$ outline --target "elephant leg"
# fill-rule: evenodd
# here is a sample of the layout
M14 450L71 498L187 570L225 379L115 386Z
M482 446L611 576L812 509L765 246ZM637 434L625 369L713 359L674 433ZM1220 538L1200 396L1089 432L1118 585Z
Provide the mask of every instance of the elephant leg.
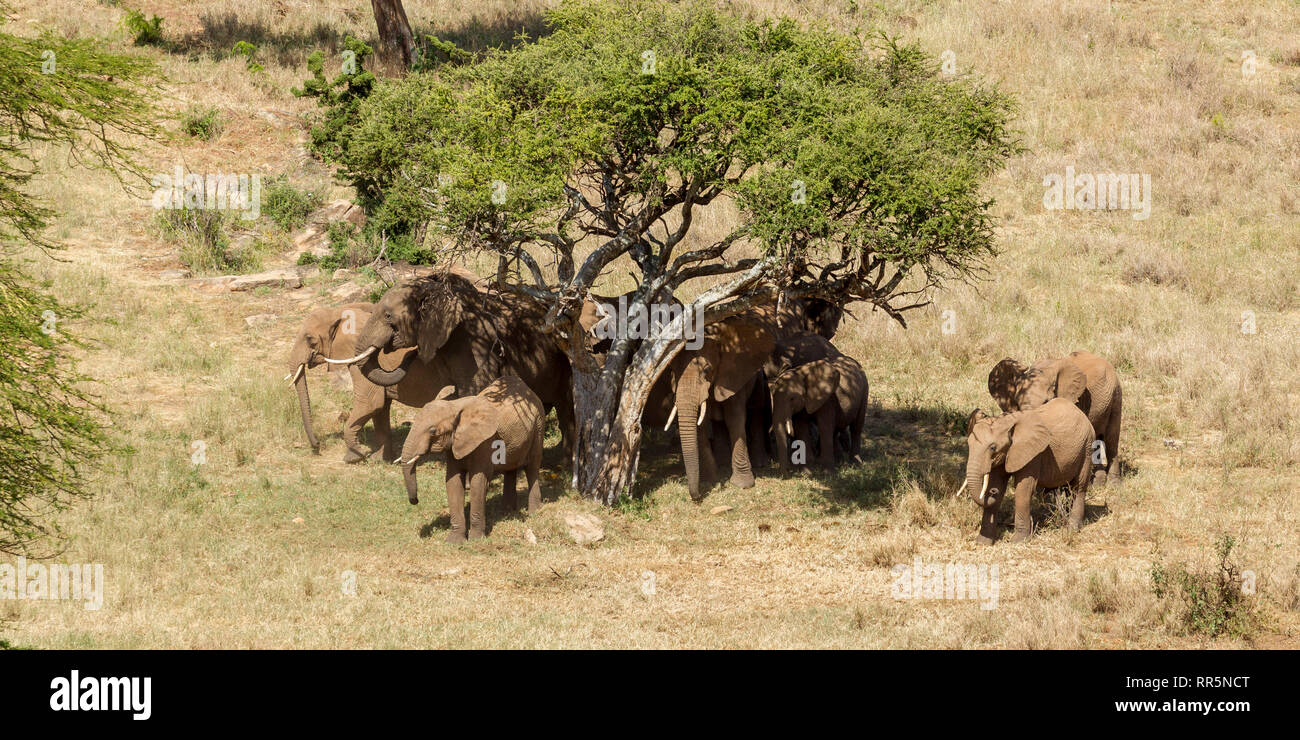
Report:
M746 402L742 395L738 394L724 404L724 411L731 449L730 454L732 473L730 480L731 484L742 489L752 488L755 482L750 463L747 441L746 414Z
M861 451L861 444L862 436L865 420L865 403L862 408L850 425L849 430L850 439L849 458L858 458Z
M390 423L391 399L385 398L381 409L376 412L373 418L378 447L382 450L382 459L386 462L393 462L397 457L393 444L393 437Z
M518 504L516 496L516 482L517 470L508 470L503 472L503 504L506 514L517 512Z
M705 422L711 426L710 435L710 450L714 458L715 474L720 475L722 464L730 459L730 450L726 438L730 433L724 431L725 427L721 429L722 425L711 422ZM714 480L718 480L715 476Z
M1111 406L1103 438L1106 450L1106 464L1103 470L1098 472L1094 480L1097 485L1106 485L1112 480L1118 469L1117 463L1122 411L1122 395L1117 391Z
M343 459L344 463L355 463L367 459L370 453L362 448L359 442L359 434L367 422L378 414L384 405L384 388L370 384L365 380L358 381L359 375L353 375L354 395L351 413L345 425L343 434L346 450Z
M981 544L992 545L998 536L997 525L997 519L1004 493L1000 491L998 494L989 496L981 513L981 525L976 541Z
M532 516L538 513L541 505L540 486L541 442L540 437L534 445L534 450L529 460L526 471L526 478L529 486L528 495L528 515Z
M753 470L765 468L770 464L766 448L766 436L760 410L754 409L747 416L746 424L747 430L749 459Z
M360 462L368 458L369 453L362 449L359 440L359 434L373 414L373 410L359 408L360 404L355 404L352 412L345 424L343 435L346 449L344 454L343 461L350 464Z
M576 425L575 416L572 400L568 399L560 402L556 407L556 416L562 440L562 448L568 461L572 461Z
M453 544L465 543L466 537L465 502L465 488L463 471L457 466L448 464L446 478L446 487L450 517L450 530L447 536L447 542Z
M712 423L706 420L698 429L697 435L704 437L699 445L700 459L700 484L701 492L708 490L717 479L717 469L713 446L713 437L710 427Z
M1073 498L1068 526L1070 531L1076 532L1081 529L1086 509L1086 496L1092 472L1089 466L1085 465L1073 485Z
M812 433L810 421L806 414L800 414L796 416L794 423L795 431L795 438L797 445L797 449L801 451L801 460L797 463L805 466L809 462L810 454L812 450Z
M470 510L468 540L476 540L486 537L485 501L490 466L481 464L471 467L469 487Z
M819 455L818 464L823 467L830 468L834 466L834 451L836 431L835 423L836 415L836 410L834 406L834 398L832 401L824 405L816 414L816 420L820 434L819 445Z
M1015 534L1012 540L1013 543L1028 541L1033 535L1033 524L1031 514L1031 501L1037 487L1037 476L1023 473L1017 475L1016 486L1015 517Z

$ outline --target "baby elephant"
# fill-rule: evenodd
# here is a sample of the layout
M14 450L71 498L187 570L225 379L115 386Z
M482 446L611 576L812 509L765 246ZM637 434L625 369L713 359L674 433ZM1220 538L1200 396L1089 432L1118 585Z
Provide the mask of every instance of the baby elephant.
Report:
M404 477L410 503L418 503L416 467L426 454L446 452L446 485L451 523L447 542L460 544L466 540L465 505L466 478L470 493L470 511L469 540L485 537L485 497L489 481L496 472L504 473L503 500L507 512L517 510L515 487L517 471L525 469L529 486L528 513L533 515L540 507L539 469L542 456L545 418L541 401L518 376L508 375L495 380L476 396L453 399L454 386L444 387L435 398L421 409L413 422L398 463L404 466Z
M1010 476L1016 480L1014 543L1026 540L1033 534L1029 500L1038 488L1049 489L1072 484L1074 496L1069 522L1070 530L1077 531L1081 526L1085 510L1085 498L1091 475L1091 455L1095 434L1089 419L1071 400L1055 398L1032 410L989 417L977 408L968 419L968 456L965 481L957 493L967 492L984 510L977 542L991 545L996 537L996 516Z

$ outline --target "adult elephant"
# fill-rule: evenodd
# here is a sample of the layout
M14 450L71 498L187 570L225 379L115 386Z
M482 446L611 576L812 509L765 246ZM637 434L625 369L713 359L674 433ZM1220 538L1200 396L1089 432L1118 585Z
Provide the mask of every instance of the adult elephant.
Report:
M573 407L569 359L542 329L545 309L524 296L479 291L468 277L455 272L437 273L389 290L379 301L356 341L357 354L341 363L360 363L359 370L368 381L387 387L404 382L415 359L445 368L458 396L474 396L510 369L538 396L547 410L555 408L566 450L570 450L573 428ZM384 368L377 357L382 352L392 352L409 347L419 347L392 370ZM433 385L429 392L436 393L440 386Z
M1093 425L1095 437L1104 444L1102 455L1093 457L1093 485L1105 485L1115 469L1122 417L1122 391L1115 368L1105 359L1086 351L1074 351L1067 357L1042 360L1029 367L1011 358L1005 358L994 367L988 378L989 392L1005 413L1037 408L1053 398L1065 398L1074 402Z
M769 361L778 341L803 333L820 333L828 340L833 335L841 314L840 309L824 301L786 300L779 306L773 303L757 306L706 327L704 339L698 349L681 351L669 366L675 395L673 413L676 417L689 493L693 501L702 501L701 476L701 456L705 464L706 479L712 479L715 466L707 440L701 445L701 425L707 421L723 421L727 431L732 472L729 483L743 489L755 485L747 435L747 410L765 364Z
M997 536L997 514L1010 478L1015 479L1015 543L1032 537L1033 526L1030 514L1031 497L1038 490L1072 486L1073 499L1068 524L1071 531L1078 531L1082 525L1090 476L1089 458L1095 435L1087 417L1068 399L1056 398L1031 410L1015 412L990 418L978 409L973 411L967 423L968 455L964 482L957 495L965 492L983 508L977 542L991 545Z
M362 449L357 437L367 422L374 421L376 450L382 450L384 460L391 461L396 458L390 427L390 413L393 400L419 409L435 397L433 389L446 385L447 373L440 363L430 365L416 359L408 363L406 379L397 385L385 387L369 382L355 365L349 368L352 382L353 403L343 431L345 445L344 462L359 462L371 454ZM353 303L338 307L324 307L311 311L297 334L289 359L292 382L297 391L304 432L314 453L319 453L319 442L312 424L306 371L327 361L353 355L360 328L366 324L375 306L369 303ZM391 355L386 353L380 356L380 365L392 365L401 361L410 349Z

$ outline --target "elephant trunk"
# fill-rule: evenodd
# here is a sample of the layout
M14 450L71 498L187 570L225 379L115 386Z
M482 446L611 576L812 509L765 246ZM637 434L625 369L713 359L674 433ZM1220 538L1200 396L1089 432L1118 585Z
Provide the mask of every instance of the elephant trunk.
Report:
M417 474L416 469L420 458L417 456L403 466L403 474L408 497L409 504L419 504L418 491Z
M311 417L310 401L305 370L305 366L299 366L295 384L297 392L302 422L307 439L314 453L319 454L319 441L314 432Z
M410 363L414 361L416 355L415 351L408 352L395 369L386 371L379 362L379 351L371 353L364 361L360 368L361 373L371 382L377 385L387 387L400 383L406 376Z
M700 484L700 468L698 435L699 401L691 392L678 393L676 404L677 425L681 443L683 462L686 469L688 490L693 501L701 501Z

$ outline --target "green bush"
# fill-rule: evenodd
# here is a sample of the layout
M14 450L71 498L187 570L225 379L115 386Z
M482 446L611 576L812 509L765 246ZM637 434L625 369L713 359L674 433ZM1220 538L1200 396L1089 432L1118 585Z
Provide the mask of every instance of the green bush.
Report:
M133 43L138 46L160 44L162 40L161 27L163 19L156 15L148 19L140 10L128 10L123 20L123 25L133 36Z
M246 272L260 268L260 250L255 247L241 249L232 247L227 231L228 217L224 211L204 209L178 209L161 209L156 218L156 224L162 236L180 245L180 259L195 275L206 275L233 272Z
M219 111L215 108L205 108L191 105L182 115L181 119L182 129L188 136L202 140L209 141L218 136L223 127Z
M298 188L289 183L286 178L277 178L264 187L262 195L262 213L269 218L284 231L292 231L305 226L309 215L323 204L323 193L315 190Z
M1209 570L1192 570L1185 562L1169 566L1159 562L1153 564L1151 572L1152 591L1157 598L1172 601L1177 608L1177 619L1187 632L1215 637L1222 635L1249 638L1258 626L1256 604L1243 591L1242 571L1231 559L1231 553L1236 544L1234 537L1224 535L1215 542L1217 563Z
M233 54L246 57L246 67L252 72L260 72L264 70L264 66L253 59L259 47L249 42L241 40L235 44L232 50Z

